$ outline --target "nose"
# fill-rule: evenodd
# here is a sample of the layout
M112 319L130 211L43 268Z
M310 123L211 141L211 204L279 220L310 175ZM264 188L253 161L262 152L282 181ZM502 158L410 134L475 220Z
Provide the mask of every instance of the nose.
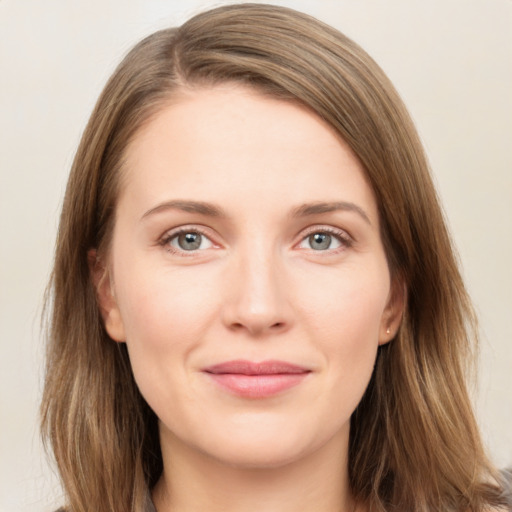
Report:
M286 284L283 266L270 251L252 251L251 253L239 257L236 262L231 268L227 290L227 298L223 306L223 322L229 330L244 332L254 337L262 337L287 331L292 323L292 309L288 299L289 289Z

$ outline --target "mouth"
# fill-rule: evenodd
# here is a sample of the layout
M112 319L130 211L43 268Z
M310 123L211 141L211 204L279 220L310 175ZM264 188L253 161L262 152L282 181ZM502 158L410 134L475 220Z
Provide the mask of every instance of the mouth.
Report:
M271 360L257 363L243 360L235 360L214 365L203 369L204 373L223 389L238 396L246 398L264 398L276 395L298 385L311 373L310 369L283 361Z

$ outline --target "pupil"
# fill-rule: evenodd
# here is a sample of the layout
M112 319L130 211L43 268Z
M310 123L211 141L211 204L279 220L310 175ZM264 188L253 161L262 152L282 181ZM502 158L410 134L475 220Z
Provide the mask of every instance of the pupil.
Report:
M201 243L201 235L197 233L187 233L179 235L178 239L178 243L181 249L186 250L194 250L199 248Z
M328 249L330 245L331 241L331 236L327 234L323 233L315 233L309 237L311 247L316 250Z

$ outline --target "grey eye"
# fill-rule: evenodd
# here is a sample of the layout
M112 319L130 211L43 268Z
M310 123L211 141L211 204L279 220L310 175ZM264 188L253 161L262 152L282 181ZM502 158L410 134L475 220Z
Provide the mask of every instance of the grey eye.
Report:
M325 250L330 248L332 241L332 236L326 233L314 233L308 237L308 241L310 246L313 250Z
M299 248L317 251L330 251L341 248L341 247L350 245L348 241L344 239L344 235L340 232L340 234L333 234L326 230L319 230L304 237L299 245Z
M175 248L179 250L186 251L193 251L203 249L207 249L212 247L212 242L205 236L200 233L191 231L192 232L185 232L178 234L171 239L170 245Z
M178 244L181 249L186 250L195 250L199 248L201 244L202 235L195 233L183 233L178 236Z

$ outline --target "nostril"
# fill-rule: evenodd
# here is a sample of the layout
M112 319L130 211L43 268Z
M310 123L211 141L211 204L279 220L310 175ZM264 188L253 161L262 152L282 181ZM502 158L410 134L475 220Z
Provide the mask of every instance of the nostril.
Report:
M278 322L271 324L267 324L267 326L260 324L254 324L248 323L247 325L242 322L233 322L230 326L231 329L235 331L247 330L254 334L259 334L265 331L270 332L281 331L286 324L283 322Z

